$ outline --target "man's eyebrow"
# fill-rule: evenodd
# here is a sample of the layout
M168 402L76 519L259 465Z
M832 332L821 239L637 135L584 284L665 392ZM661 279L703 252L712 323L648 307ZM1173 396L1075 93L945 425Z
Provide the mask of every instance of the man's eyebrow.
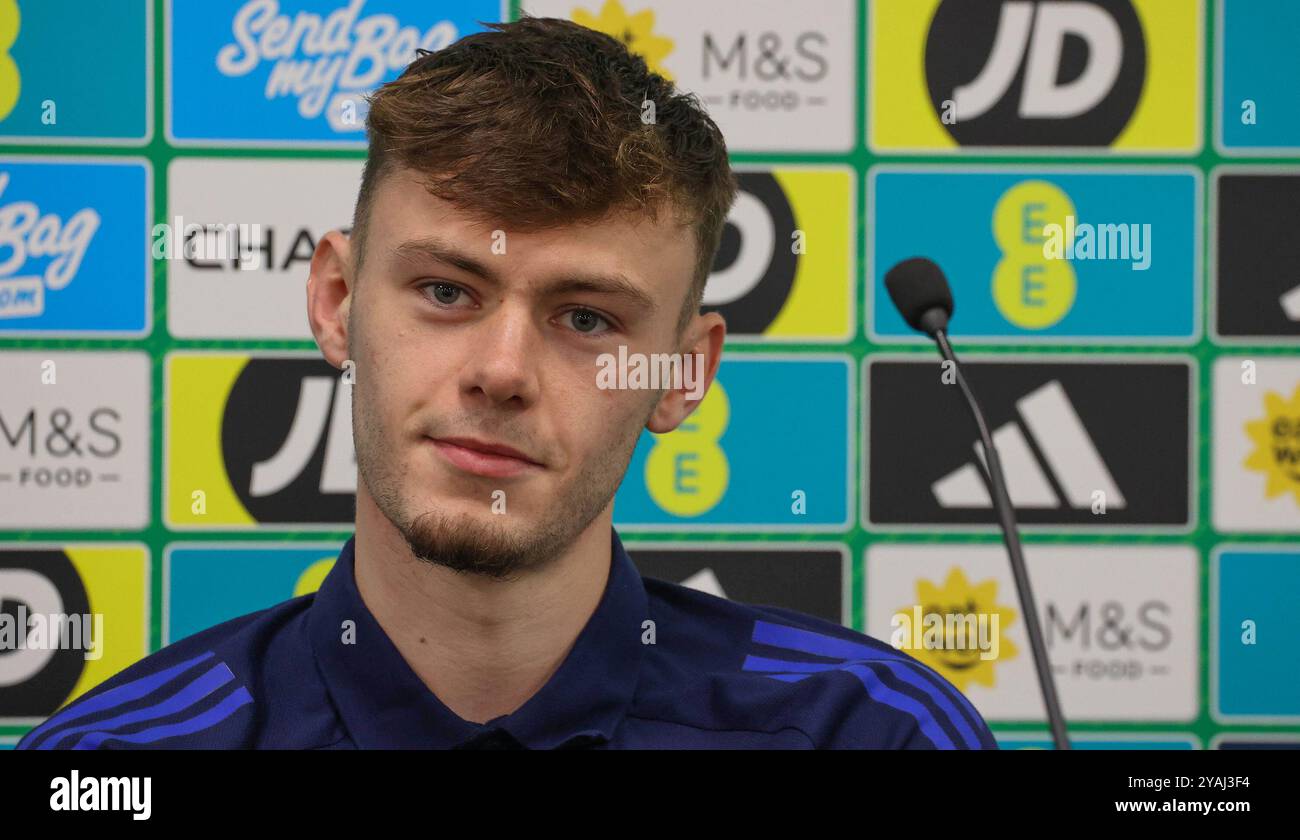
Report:
M625 299L630 305L651 313L658 309L656 301L645 291L621 273L606 274L571 273L561 279L543 285L540 290L546 295L560 295L576 293L603 294ZM482 278L499 287L502 281L494 268L456 249L438 236L430 236L406 241L393 247L394 256L412 262L430 259L442 262Z
M485 263L459 251L439 237L431 236L423 238L405 241L393 247L392 251L395 256L409 262L431 259L442 262L485 279L495 285L500 285L500 279L496 272Z
M543 287L543 293L550 295L560 295L576 293L603 294L623 298L630 305L649 313L655 312L658 308L656 301L646 292L622 274L578 274L565 277Z

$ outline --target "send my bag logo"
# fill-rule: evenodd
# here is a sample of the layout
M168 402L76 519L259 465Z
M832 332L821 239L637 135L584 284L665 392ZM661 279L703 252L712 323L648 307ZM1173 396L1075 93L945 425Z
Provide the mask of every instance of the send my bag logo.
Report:
M52 162L40 159L14 158L0 160L0 334L86 334L137 336L149 332L148 280L150 275L145 237L149 211L149 173L145 163L136 161Z
M216 2L167 4L168 134L172 141L200 143L215 140L271 145L307 142L311 144L364 143L365 95L396 76L416 57L416 49L436 51L480 28L477 22L501 20L501 5L493 0L351 0L347 2L314 0L217 0Z

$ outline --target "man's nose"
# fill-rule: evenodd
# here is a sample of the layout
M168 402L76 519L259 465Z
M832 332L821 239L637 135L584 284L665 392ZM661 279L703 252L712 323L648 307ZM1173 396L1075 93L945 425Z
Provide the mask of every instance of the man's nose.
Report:
M527 307L504 303L477 325L471 336L470 361L461 371L463 390L470 395L481 394L495 404L504 404L516 400L522 407L535 402L538 390L537 366L540 358L541 340L539 329Z

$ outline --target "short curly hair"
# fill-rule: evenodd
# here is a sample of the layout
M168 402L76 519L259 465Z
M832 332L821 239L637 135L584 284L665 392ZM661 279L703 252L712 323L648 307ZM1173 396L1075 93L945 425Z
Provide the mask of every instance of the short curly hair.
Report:
M516 22L494 23L436 52L422 51L400 76L369 96L368 155L353 219L357 270L363 262L367 219L377 182L395 165L421 173L430 192L477 217L519 229L540 229L601 219L613 211L632 210L657 218L659 210L671 206L680 224L694 226L697 258L691 289L684 303L679 329L697 312L737 188L722 134L694 95L682 93L614 38L566 20L525 16Z

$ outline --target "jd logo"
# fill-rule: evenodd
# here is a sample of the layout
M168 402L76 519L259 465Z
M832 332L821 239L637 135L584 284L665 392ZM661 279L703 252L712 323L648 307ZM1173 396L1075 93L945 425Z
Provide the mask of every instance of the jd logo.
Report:
M351 427L351 384L343 384L340 372L322 360L264 359L251 359L233 385L224 412L221 434L223 456L231 484L245 508L258 522L344 522L352 520L356 477Z
M1130 0L943 0L931 23L925 49L925 68L930 98L945 128L960 145L1042 145L1097 146L1113 143L1135 112L1146 76L1146 46L1139 18Z

